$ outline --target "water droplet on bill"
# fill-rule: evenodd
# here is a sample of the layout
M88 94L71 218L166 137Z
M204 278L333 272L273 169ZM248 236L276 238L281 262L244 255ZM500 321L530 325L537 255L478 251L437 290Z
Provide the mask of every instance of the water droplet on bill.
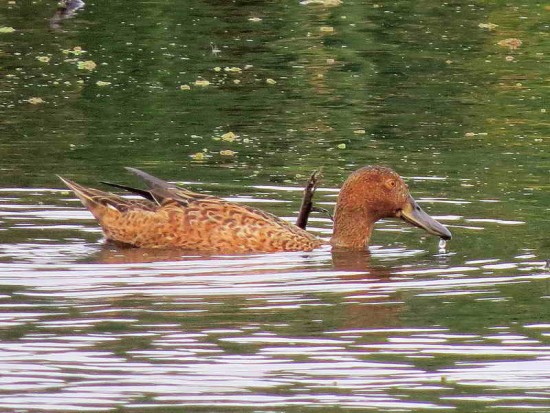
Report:
M446 253L446 245L447 241L445 239L441 238L440 239L438 244L439 252L440 253Z

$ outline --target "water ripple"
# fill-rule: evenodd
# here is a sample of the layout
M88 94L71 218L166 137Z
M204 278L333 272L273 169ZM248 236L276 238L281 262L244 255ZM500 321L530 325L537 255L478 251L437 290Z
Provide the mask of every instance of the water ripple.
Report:
M449 253L437 254L437 243L412 249L395 242L387 246L373 245L368 253L332 253L328 247L308 253L256 254L237 256L204 256L173 251L121 250L97 241L98 229L86 213L52 204L31 208L0 208L8 233L19 241L0 245L0 333L3 345L0 349L0 408L5 410L64 411L107 411L119 406L136 409L195 408L277 409L314 407L406 411L455 409L460 403L544 411L550 385L550 325L521 311L527 301L541 315L547 307L549 271L532 250L514 251L510 258L470 254L464 259L459 245L450 242ZM382 222L379 233L402 231L394 222ZM480 225L514 226L507 222L473 220ZM447 218L458 223L469 220L459 216ZM320 220L319 233L330 223ZM89 235L94 239L88 243L80 238Z

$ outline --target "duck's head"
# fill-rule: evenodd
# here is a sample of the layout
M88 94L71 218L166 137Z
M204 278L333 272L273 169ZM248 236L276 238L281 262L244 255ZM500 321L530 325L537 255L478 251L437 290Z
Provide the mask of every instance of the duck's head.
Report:
M377 166L368 166L357 170L350 175L344 183L339 194L336 206L334 222L334 233L330 243L335 247L362 249L367 245L375 222L383 218L399 218L412 225L423 229L429 233L447 240L452 238L449 230L422 210L410 194L407 186L399 175L390 168Z

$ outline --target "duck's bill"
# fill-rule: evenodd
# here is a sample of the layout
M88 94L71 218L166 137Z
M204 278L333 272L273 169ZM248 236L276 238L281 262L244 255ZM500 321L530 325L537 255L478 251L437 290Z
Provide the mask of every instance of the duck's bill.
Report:
M425 212L420 207L412 197L410 197L406 205L398 212L397 216L408 223L419 228L423 229L430 234L438 236L445 240L450 240L452 236L451 232L443 225L431 217Z

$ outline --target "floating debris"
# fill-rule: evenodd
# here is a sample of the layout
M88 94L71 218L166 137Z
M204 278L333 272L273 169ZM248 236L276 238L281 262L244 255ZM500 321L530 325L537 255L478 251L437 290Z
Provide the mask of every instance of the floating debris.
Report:
M316 5L328 7L333 7L338 6L342 4L342 0L303 0L299 3L302 5Z
M40 97L32 97L28 99L27 102L33 105L36 105L41 104L46 102Z
M191 154L190 157L195 160L199 160L200 161L205 159L206 157L205 153L203 152L198 152L194 154Z
M262 20L261 18L257 17L252 17L248 19L249 21L254 22L261 22Z
M11 33L15 32L15 29L12 27L3 26L1 27L0 28L0 33Z
M182 90L191 90L191 87L187 84L183 84L181 85L180 85L179 89Z
M214 67L213 69L215 72L219 72L223 69L221 67L217 66L218 67Z
M346 144L344 143L340 143L342 144L338 144L337 147L339 149L346 149Z
M210 83L208 80L200 79L199 79L194 82L195 86L206 87L210 85Z
M64 49L63 48L62 53L67 55L71 54L75 56L78 56L87 52L84 50L79 46L75 46L73 49Z
M94 61L90 60L86 60L88 61L81 61L77 63L77 65L78 69L92 71L96 69L97 65Z
M102 87L111 85L111 82L98 80L96 83L97 86Z
M354 130L353 133L356 134L366 134L366 130L364 129L356 129L358 130Z
M51 58L48 56L37 56L36 59L41 62L46 63L50 62Z
M323 33L333 33L335 31L333 26L322 26L318 29Z
M266 81L267 84L271 85L275 85L277 82L277 81L271 78L267 78Z
M237 136L235 133L231 132L224 133L221 137L222 140L228 142L233 142L236 140Z
M507 62L511 62L515 60L515 58L513 56L509 55L505 57L505 59Z
M508 47L510 50L514 50L518 48L522 45L522 41L520 39L516 38L508 38L500 41L497 44L502 47Z
M483 29L494 30L499 25L492 23L480 23L479 22L478 27Z
M218 56L221 52L221 51L215 44L211 42L210 44L212 52L213 55Z
M80 0L62 0L58 2L58 7L54 15L50 20L50 27L55 30L60 30L61 22L66 19L73 17L76 12L80 9L84 7L84 2Z
M242 69L238 67L225 67L224 70L226 72L241 73L242 71Z
M238 153L237 152L230 150L222 150L218 153L223 156L233 156Z

